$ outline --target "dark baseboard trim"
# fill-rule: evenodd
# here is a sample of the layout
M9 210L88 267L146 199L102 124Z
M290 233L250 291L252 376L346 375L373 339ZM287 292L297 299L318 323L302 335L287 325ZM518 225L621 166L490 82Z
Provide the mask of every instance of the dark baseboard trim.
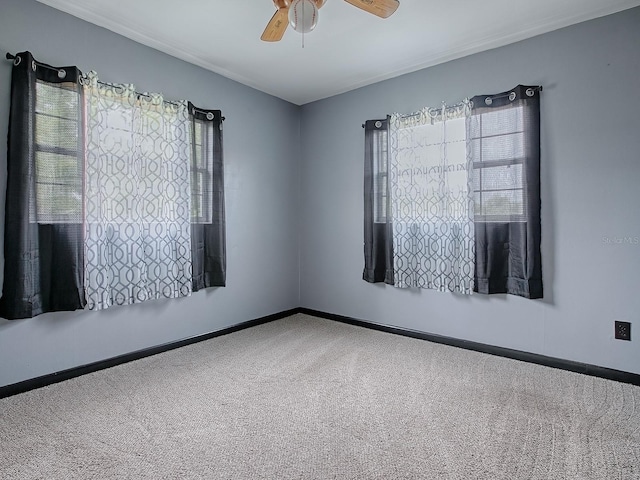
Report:
M305 314L380 331L428 341L513 359L597 377L640 386L640 375L613 369L562 359L495 346L433 334L360 320L345 316L318 311L306 308L298 308L299 313Z
M140 350L73 368L0 387L0 398L4 398L60 382L83 375L161 353L171 350L217 337L287 317L300 312L298 307L296 308L248 321L243 322L221 330L184 339Z
M296 308L248 321L217 331L136 351L96 362L0 387L0 398L4 398L108 368L228 334L300 313L375 330L499 356L616 381L640 386L640 375L593 365L536 354L464 340L376 323L306 308Z

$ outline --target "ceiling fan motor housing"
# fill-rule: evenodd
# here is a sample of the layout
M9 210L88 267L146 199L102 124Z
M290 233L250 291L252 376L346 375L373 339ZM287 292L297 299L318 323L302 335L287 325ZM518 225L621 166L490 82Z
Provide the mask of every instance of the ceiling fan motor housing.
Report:
M318 18L318 8L314 0L293 0L289 8L288 18L290 24L294 30L300 33L307 33L312 31L317 24Z
M273 0L274 5L278 9L283 8L287 8L292 4L294 0ZM317 5L315 6L319 9L325 4L326 0L313 0L313 2Z

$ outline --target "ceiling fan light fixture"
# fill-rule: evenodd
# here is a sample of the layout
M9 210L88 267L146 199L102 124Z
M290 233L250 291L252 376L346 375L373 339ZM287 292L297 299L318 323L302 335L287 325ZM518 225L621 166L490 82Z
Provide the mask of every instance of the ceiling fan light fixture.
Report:
M288 17L291 27L296 31L300 33L309 33L316 27L318 19L318 9L315 2L312 0L293 0L289 8Z

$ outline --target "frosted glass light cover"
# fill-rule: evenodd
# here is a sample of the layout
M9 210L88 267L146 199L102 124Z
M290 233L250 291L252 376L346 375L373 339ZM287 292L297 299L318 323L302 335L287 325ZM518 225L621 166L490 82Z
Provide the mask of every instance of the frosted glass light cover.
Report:
M288 15L290 26L296 31L300 33L307 33L312 31L316 27L318 19L318 10L313 0L294 0L290 6Z

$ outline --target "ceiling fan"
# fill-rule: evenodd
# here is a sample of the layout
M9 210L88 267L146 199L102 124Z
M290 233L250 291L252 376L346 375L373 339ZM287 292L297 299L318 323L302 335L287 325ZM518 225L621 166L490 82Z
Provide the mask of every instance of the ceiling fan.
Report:
M281 40L288 26L291 25L294 30L303 33L307 33L315 28L318 16L318 10L325 4L326 0L272 0L277 10L269 22L260 39L267 42L276 42ZM382 18L386 18L393 14L397 9L399 5L399 0L344 0L347 2L367 12Z

